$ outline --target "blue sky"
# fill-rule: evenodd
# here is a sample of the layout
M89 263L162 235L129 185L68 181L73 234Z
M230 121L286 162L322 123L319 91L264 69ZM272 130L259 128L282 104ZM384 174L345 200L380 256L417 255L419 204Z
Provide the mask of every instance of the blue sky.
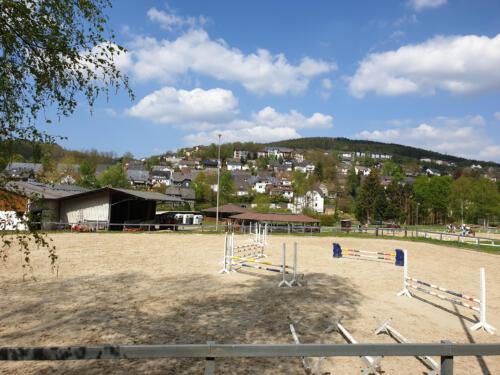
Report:
M128 53L117 58L117 65L129 76L136 98L133 103L123 93L97 102L92 115L83 103L75 115L50 127L50 132L69 137L64 146L76 149L94 148L122 153L128 150L137 156L145 156L184 146L214 142L220 132L224 141L251 141L262 142L306 136L340 136L400 143L478 159L500 161L500 2L493 0L469 1L465 0L337 1L175 1L117 1L109 12L110 24L117 34L117 42L128 48Z

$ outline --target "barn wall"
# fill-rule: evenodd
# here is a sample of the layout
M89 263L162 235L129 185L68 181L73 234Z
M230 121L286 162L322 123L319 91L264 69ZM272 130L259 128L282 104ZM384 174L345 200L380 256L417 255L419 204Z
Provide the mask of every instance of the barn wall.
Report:
M80 221L109 221L109 192L105 191L100 193L65 199L66 200L61 201L60 216L62 222L73 223L77 223Z

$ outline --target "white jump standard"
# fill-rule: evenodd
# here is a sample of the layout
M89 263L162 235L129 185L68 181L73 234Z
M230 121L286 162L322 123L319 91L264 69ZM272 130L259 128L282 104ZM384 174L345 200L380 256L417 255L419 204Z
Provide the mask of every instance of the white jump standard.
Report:
M485 272L484 268L480 268L480 298L473 297L464 293L457 292L434 284L411 277L408 274L408 259L405 251L405 263L403 273L403 288L398 294L398 296L402 296L413 297L409 289L410 289L430 295L477 312L481 315L478 322L469 328L474 331L482 328L490 334L494 334L496 328L486 322L486 295ZM437 290L448 294L448 296L432 291Z
M391 326L389 324L391 319L387 319L375 332L376 336L381 333L385 333L387 334L400 343L411 343L407 339ZM431 370L426 373L429 375L439 375L440 371L440 367L435 360L428 356L416 356L416 358L422 362Z
M282 274L282 280L279 284L278 287L286 286L290 287L297 286L301 286L298 280L297 269L297 245L295 242L294 251L293 267L286 264L286 245L283 243L282 260L283 260L281 265L277 265L267 261L262 260L263 252L249 256L244 254L240 255L235 255L235 250L239 248L234 246L234 235L230 236L226 234L224 244L223 268L219 273L224 273L235 272L244 267L265 271L280 273ZM287 276L288 274L292 274L292 278L288 281ZM230 243L228 246L228 238Z

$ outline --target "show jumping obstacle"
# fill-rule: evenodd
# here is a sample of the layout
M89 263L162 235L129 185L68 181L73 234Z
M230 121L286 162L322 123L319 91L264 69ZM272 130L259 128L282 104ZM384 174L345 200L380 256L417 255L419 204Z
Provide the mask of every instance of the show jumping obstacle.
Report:
M382 372L380 363L383 357L363 356L362 358L365 363L367 367L361 370L361 374L363 375L376 374ZM348 343L353 344L359 344L354 338L340 322L336 322L336 327L339 333L345 338Z
M408 276L408 260L405 253L406 262L404 266L403 279L403 288L398 294L398 296L403 296L412 297L409 288L441 299L477 312L480 314L479 322L469 328L474 331L482 328L490 334L494 334L496 328L486 322L486 295L485 272L484 268L480 267L480 298L476 298L463 293L458 292L424 281ZM437 293L431 290L432 289L440 291L452 296L452 297Z
M224 244L223 269L219 272L224 273L235 272L244 267L265 271L280 273L282 274L282 280L278 285L279 287L286 286L290 287L297 286L302 286L298 280L297 269L297 244L294 242L294 253L293 266L288 266L286 263L286 244L283 244L282 257L282 264L278 265L259 259L264 256L263 251L264 246L260 244L256 253L248 256L248 252L253 251L251 245L246 245L235 247L234 244L234 232L229 237L226 232ZM287 280L288 273L292 275L291 280Z
M254 243L262 244L263 246L267 245L267 240L268 228L267 223L263 224L259 223L256 223L255 228L255 232L253 240ZM250 232L252 232L251 226L250 228Z
M407 339L391 326L389 324L391 319L387 319L377 330L376 328L375 334L377 335L381 333L385 333L392 337L395 340L400 343L411 343ZM439 375L440 371L440 367L435 360L428 356L414 356L419 360L426 366L431 370L426 373L429 375Z
M400 249L396 249L392 252L380 252L360 250L348 249L342 249L341 245L337 243L333 243L333 258L340 258L344 257L358 259L362 259L382 262L387 263L392 263L398 266L405 266L405 255L404 251Z

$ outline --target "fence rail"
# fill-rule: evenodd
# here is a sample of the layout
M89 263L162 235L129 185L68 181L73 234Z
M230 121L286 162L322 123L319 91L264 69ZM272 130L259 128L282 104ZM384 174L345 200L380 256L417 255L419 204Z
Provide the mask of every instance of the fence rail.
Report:
M100 360L121 359L126 360L141 359L178 358L202 358L206 360L205 374L215 374L214 358L259 357L325 357L400 356L441 356L441 375L448 375L453 374L453 359L457 356L500 356L500 344L457 344L449 342L434 343L368 344L218 344L211 341L206 344L165 345L111 345L89 346L21 347L0 347L0 361L47 361L84 360Z

